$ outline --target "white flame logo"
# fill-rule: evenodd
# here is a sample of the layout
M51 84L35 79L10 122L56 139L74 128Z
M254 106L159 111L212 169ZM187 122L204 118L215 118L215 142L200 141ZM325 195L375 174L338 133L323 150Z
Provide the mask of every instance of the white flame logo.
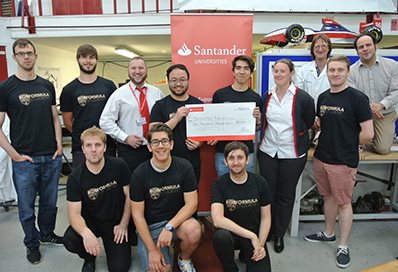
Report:
M183 43L182 47L176 52L181 56L189 56L192 52L188 47L186 44L187 43Z

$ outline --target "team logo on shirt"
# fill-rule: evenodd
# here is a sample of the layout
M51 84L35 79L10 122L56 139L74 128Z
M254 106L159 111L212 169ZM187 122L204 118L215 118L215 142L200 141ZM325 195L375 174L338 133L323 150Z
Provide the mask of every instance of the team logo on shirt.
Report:
M149 189L149 192L151 199L155 200L159 199L161 194L164 193L168 194L173 193L180 191L181 187L179 184L175 184L177 185L169 185L161 187L154 187Z
M82 107L84 107L88 104L87 103L93 102L102 101L106 99L106 96L103 94L99 94L97 95L82 95L77 97L78 104Z
M320 108L320 115L321 117L325 115L326 113L339 114L343 114L344 112L344 108L336 106L321 105Z
M50 98L50 94L46 93L36 93L34 94L22 94L18 96L20 103L26 106L28 106L31 102L36 101L42 100L46 100Z
M225 203L227 210L229 210L231 212L235 211L237 209L241 208L245 208L249 207L256 206L258 202L258 199L256 198L252 198L254 199L245 199L241 200L231 199L226 199Z
M117 183L114 179L114 181L109 182L97 188L92 188L88 190L87 191L87 195L89 199L95 201L99 196L105 192L110 190L113 188L117 187Z

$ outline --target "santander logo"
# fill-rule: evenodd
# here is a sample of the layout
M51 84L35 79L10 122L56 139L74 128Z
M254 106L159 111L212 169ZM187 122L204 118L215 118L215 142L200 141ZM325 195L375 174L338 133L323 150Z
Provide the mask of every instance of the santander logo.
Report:
M199 45L194 45L193 47L193 51L189 48L185 42L184 42L181 47L177 52L179 56L188 56L192 54L192 53L196 56L210 57L213 56L230 56L243 55L247 54L247 49L245 48L241 48L234 44L230 47L229 48L215 47L209 48L203 47Z
M181 56L189 56L192 52L188 47L186 44L187 43L183 43L182 47L176 52Z

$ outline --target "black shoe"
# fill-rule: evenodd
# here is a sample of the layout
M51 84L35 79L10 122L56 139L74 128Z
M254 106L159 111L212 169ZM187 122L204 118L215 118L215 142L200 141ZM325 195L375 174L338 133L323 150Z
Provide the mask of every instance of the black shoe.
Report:
M40 247L30 247L32 248L27 248L27 252L26 255L29 262L33 264L38 264L40 262L41 258L41 254L39 248Z
M61 237L53 233L50 233L49 235L41 239L40 240L41 244L54 245L59 246L63 246L63 237Z
M95 270L95 259L91 260L92 259L88 260L85 260L81 271L84 272L94 272Z
M274 245L274 249L276 253L281 253L284 249L284 244L283 237L275 237Z

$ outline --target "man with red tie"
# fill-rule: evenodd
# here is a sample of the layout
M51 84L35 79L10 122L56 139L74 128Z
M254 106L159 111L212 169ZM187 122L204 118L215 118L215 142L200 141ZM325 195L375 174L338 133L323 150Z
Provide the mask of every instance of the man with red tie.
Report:
M147 73L147 66L145 60L138 56L131 59L128 65L128 74L130 81L116 90L110 97L102 113L100 120L100 126L106 133L117 140L117 148L118 156L125 160L131 172L133 172L137 166L151 157L146 145L148 144L146 137L149 127L150 120L149 115L152 108L156 101L164 97L164 94L156 87L146 83Z

